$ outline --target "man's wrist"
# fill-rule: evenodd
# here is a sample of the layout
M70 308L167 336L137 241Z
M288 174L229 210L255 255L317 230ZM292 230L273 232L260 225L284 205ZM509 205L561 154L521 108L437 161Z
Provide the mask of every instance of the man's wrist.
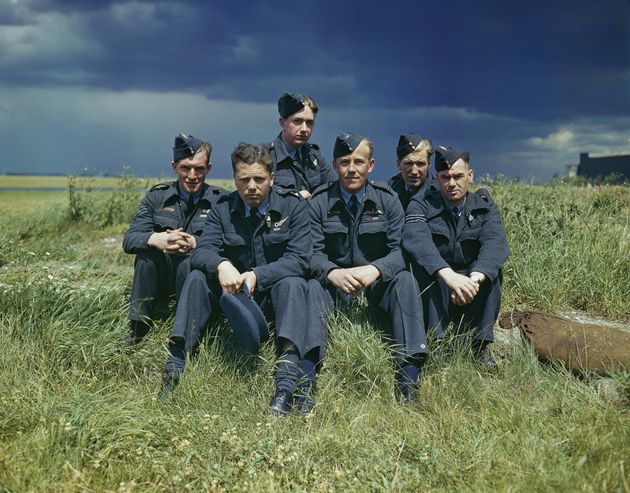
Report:
M471 280L479 285L483 282L482 276L478 274L474 273L469 276L469 277Z

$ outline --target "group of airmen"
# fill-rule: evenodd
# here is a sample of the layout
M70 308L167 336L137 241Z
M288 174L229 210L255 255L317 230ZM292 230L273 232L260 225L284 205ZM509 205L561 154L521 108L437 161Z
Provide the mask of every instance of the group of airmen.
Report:
M498 316L501 297L502 266L508 255L508 245L498 209L487 190L468 191L473 178L468 152L445 146L433 147L431 140L414 133L401 135L396 149L398 173L386 185L368 179L375 166L372 141L355 133L339 133L334 144L332 167L328 166L317 145L309 142L319 109L312 97L285 92L278 101L280 133L273 142L262 144L239 143L230 155L236 191L230 192L204 182L210 170L211 144L184 133L175 138L172 167L178 181L155 185L143 199L123 240L123 251L136 255L126 345L136 345L149 333L153 320L165 314L170 297L175 296L176 308L160 396L170 396L181 379L187 357L197 349L210 323L224 314L246 352L256 353L269 336L267 320L275 320L273 334L278 361L275 373L275 391L267 409L271 415L308 414L314 409L317 377L325 357L329 315L333 309L359 297L388 317L395 364L395 388L403 403L416 402L421 372L429 353L428 332L434 340L445 337L450 323L469 332L474 356L482 366L496 365L487 345L493 342L493 326ZM430 172L433 154L435 175Z

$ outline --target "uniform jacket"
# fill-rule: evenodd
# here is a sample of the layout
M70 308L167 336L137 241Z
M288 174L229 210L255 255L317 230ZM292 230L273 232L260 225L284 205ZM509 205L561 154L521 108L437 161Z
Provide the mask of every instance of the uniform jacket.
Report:
M222 194L227 193L224 189L206 184L203 185L204 189L194 214L187 218L181 202L176 181L154 185L142 200L130 225L123 239L123 250L127 253L136 253L141 250L149 249L148 242L149 237L155 232L163 232L169 229L184 228L185 231L198 237L200 236L209 211L217 201Z
M475 193L468 193L462 213L457 221L443 199L440 191L432 191L423 199L417 196L412 199L407 210L403 235L403 247L411 255L412 259L425 268L431 276L439 270L450 266L456 272L468 274L473 271L483 272L491 281L496 278L509 253L509 248L498 208L486 190L481 189Z
M334 181L317 189L309 202L311 217L313 240L313 256L311 267L313 274L324 281L329 271L335 268L346 268L371 264L378 268L384 281L389 281L405 267L401 249L401 238L404 216L402 206L393 191L386 185L368 181L362 206L356 219L352 218L346 207L341 195L339 181Z
M302 164L298 162L289 154L285 143L280 135L272 142L264 144L271 156L274 163L275 172L274 185L299 191L306 190L311 192L319 186L331 180L336 179L336 175L327 164L320 152L319 147L315 144L308 143L302 146L301 153Z
M203 270L207 275L217 278L217 268L220 262L228 259L241 272L253 269L257 278L257 286L259 290L267 289L282 278L289 276L302 276L306 274L312 252L312 245L308 209L306 203L296 192L274 187L271 188L267 212L255 231L244 217L244 203L236 191L222 196L209 213L201 238L191 256L191 268Z
M421 187L413 193L408 191L401 173L399 173L388 180L388 185L395 191L399 198L404 210L406 210L410 201L416 194L420 194L419 197L423 197L431 191L438 190L434 179L430 173L427 174L427 177Z

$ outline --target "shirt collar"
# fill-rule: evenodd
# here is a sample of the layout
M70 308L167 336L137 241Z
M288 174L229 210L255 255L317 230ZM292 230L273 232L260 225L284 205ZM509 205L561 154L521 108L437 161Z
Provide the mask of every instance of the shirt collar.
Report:
M177 186L178 193L181 199L185 202L187 202L190 194L181 188L178 183ZM204 187L202 186L200 190L194 194L193 195L193 199L195 203L197 203L201 197L204 191Z
M458 217L460 216L464 209L466 202L466 198L465 196L464 202L461 204L457 206L447 205L451 212Z
M299 154L301 150L301 146L295 149L291 147L291 146L284 138L281 133L280 138L280 139L284 145L286 154L295 160L299 160Z
M339 185L341 196L346 205L349 205L352 195L341 186L341 184ZM363 201L366 192L366 188L365 185L362 189L355 194L360 205Z
M269 206L269 195L267 195L267 196L264 200L257 208L258 212L261 216L265 215ZM247 218L250 214L251 207L245 202L243 200L244 208L244 214Z

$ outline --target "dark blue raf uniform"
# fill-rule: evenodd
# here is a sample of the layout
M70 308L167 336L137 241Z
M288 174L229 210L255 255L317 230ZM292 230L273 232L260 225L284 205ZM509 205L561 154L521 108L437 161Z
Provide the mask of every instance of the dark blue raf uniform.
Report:
M303 277L306 273L312 252L312 243L307 205L295 191L289 191L273 186L270 192L267 212L257 225L253 226L245 215L245 206L237 192L223 196L211 210L201 238L192 255L191 263L192 271L186 280L177 309L171 339L184 342L185 351L189 352L198 345L209 321L218 311L218 301L222 292L218 279L218 264L228 259L239 272L254 270L257 280L255 300L268 310L272 310L275 316L275 337L290 340L302 355L309 348L305 345L306 325L304 310L306 302L307 283Z
M327 281L327 274L335 268L348 268L372 264L379 270L381 277L365 289L365 296L369 303L386 313L391 320L393 341L396 347L396 358L401 361L410 356L427 354L428 350L422 319L422 311L417 286L410 272L406 270L401 248L401 239L404 216L401 204L388 186L370 181L366 183L364 196L354 217L343 198L340 183L335 181L317 189L311 198L310 204L313 240L313 258L311 264L312 273L316 279L309 284L309 314L315 307L324 313L311 322L314 326L319 321L321 327L317 332L325 336L328 313L333 309L335 302L345 296ZM346 155L352 153L363 139L359 135L354 143L351 134L349 148L337 155ZM321 349L325 348L325 340L321 340ZM320 288L316 290L315 281Z
M488 343L493 341L493 326L499 314L501 296L502 266L509 254L509 248L498 208L487 191L482 189L474 193L467 193L463 207L454 212L445 202L440 191L433 191L424 198L418 196L413 198L407 210L403 238L403 246L413 260L413 269L423 294L427 329L435 331L436 338L442 337L450 321L460 321L464 317L465 324L473 329L473 343ZM450 290L444 282L436 277L438 270L448 267L460 274L467 275L474 271L483 273L486 277L473 301L467 305L457 306L450 303ZM464 153L449 149L442 154L439 147L436 153L436 168L446 169L447 165L439 164L437 160L452 164Z
M289 189L312 192L315 188L336 178L334 171L329 167L316 144L307 143L295 150L290 147L279 134L274 141L264 144L273 160L274 166L274 185ZM278 110L281 117L286 118L303 109L307 103L303 95L285 92L278 101Z
M428 176L419 188L408 188L405 183L401 173L399 173L389 179L388 184L391 187L398 197L404 210L406 211L409 204L414 196L423 197L427 195L431 191L437 190L435 180L429 172Z
M406 211L409 203L413 197L417 194L421 197L425 196L430 191L437 190L438 186L430 172L429 172L423 184L418 188L407 187L401 172L389 179L388 184L398 196L404 210ZM397 156L399 161L409 154L415 151L417 147L425 138L417 134L409 133L411 134L402 134L399 138L396 150Z
M148 246L148 239L152 234L180 228L199 239L209 212L218 199L226 191L220 188L204 184L195 204L180 189L177 181L156 185L145 195L123 239L123 249L126 253L135 254L134 275L131 296L131 308L128 317L132 324L161 316L167 307L169 295L174 294L178 297L186 277L190 270L190 262L189 255L167 254ZM191 136L177 136L173 155L178 160L195 154L202 142ZM185 144L188 150L182 149Z
M274 141L263 145L268 149L274 163L275 172L273 185L299 191L306 190L311 192L319 186L337 177L321 155L319 148L316 144L307 143L294 151L279 135Z

